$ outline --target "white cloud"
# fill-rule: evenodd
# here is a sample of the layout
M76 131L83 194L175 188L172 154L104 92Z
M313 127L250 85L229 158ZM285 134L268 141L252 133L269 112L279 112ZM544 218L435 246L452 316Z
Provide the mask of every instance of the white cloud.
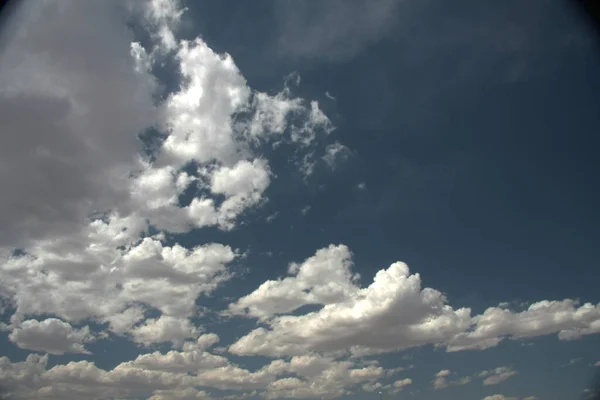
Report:
M177 318L163 315L156 319L148 319L141 325L136 327L131 330L132 339L137 343L148 345L156 343L167 342L173 343L174 348L183 345L183 340L193 337L197 334L197 330L188 319L182 318Z
M578 307L578 301L567 299L561 301L542 301L532 304L525 311L517 312L497 307L488 308L484 313L473 318L473 329L457 336L448 343L448 351L456 351L470 349L483 349L495 346L506 337L514 339L519 339L557 333L560 340L571 340L580 338L581 336L600 332L600 305L594 305L590 303L586 303Z
M9 336L10 341L14 343L20 348L44 352L52 354L77 353L90 354L85 348L83 343L92 339L88 327L86 326L80 329L74 329L70 324L54 318L49 318L42 321L32 320L23 321L18 327L13 330Z
M513 397L509 397L499 394L494 394L496 395L487 396L482 399L485 400L517 400L517 398Z
M510 367L499 367L492 370L487 371L487 370L483 371L478 374L478 377L483 378L483 385L495 385L507 380L511 377L517 374L518 372L514 370Z
M290 276L278 281L267 281L256 290L230 306L231 311L266 319L270 329L257 328L231 346L230 351L237 354L299 354L309 349L331 351L351 348L356 353L372 353L412 347L444 340L467 329L470 322L470 309L454 310L446 304L444 296L438 291L428 288L421 290L421 283L419 274L410 275L407 265L399 262L393 264L386 270L379 271L369 287L361 288L355 283L356 277L351 271L350 250L345 246L332 246L320 250L302 264L292 264L289 269ZM288 313L306 304L323 305L321 310L298 316L287 315L275 316L275 314Z
M600 367L600 361L598 361L592 365L595 365L593 366Z
M453 380L448 379L452 372L449 370L441 370L435 375L435 379L432 381L432 385L435 390L438 390L446 388L450 386L461 386L467 384L471 382L471 378L468 376Z
M216 53L201 40L179 41L175 35L184 11L175 0L154 0L141 6L133 4L134 18L144 15L147 21L141 23L157 41L149 52L135 41L126 23L130 10L117 1L69 6L31 2L17 16L6 48L7 60L1 73L3 128L0 185L13 188L0 201L0 222L9 236L0 236L0 293L5 303L17 309L12 317L12 330L31 315L52 315L71 323L87 320L109 324L108 330L148 345L167 340L178 344L197 333L187 320L197 313L195 301L202 294L208 294L231 276L226 267L238 256L235 250L220 244L204 244L188 250L177 244L166 245L164 232L148 237L149 228L180 234L196 227L217 226L223 229L233 229L241 212L265 202L264 193L270 182L271 173L267 161L254 151L247 132L257 111L255 97L264 100L259 110L266 113L278 111L269 109L269 95L251 91L230 55ZM268 124L255 139L267 141L275 133L285 133L288 142L299 142L333 128L317 104L294 98L286 88L286 99L297 104L294 123L288 127L286 119L274 128ZM162 63L171 57L182 73L182 84L158 106L153 103L157 79L148 73L153 64ZM141 157L142 147L137 135L148 127L155 127L167 138L152 149L152 158ZM193 184L206 191L184 206L179 204L180 195ZM194 161L199 167L196 175L181 170ZM158 318L144 321L148 309L161 312ZM249 120L235 120L241 111L251 115ZM12 254L16 246L24 251Z
M408 378L406 378L404 379L395 381L393 384L394 387L401 390L405 388L407 386L413 383L412 379Z

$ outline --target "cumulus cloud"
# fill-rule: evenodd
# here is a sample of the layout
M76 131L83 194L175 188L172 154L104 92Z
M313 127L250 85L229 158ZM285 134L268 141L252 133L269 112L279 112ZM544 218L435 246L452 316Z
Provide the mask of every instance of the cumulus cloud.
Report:
M291 264L288 270L291 276L277 281L267 281L256 290L229 307L234 312L265 319L271 329L257 328L231 346L230 351L237 354L298 354L308 350L331 351L351 348L356 353L378 352L411 347L440 341L459 333L468 328L470 321L470 309L455 310L445 304L445 298L440 292L429 288L421 289L421 280L418 274L411 275L406 264L400 262L392 264L388 269L379 271L370 286L361 289L356 282L357 276L351 272L351 254L347 246L331 246L320 250L302 264ZM301 315L274 315L291 312L306 304L323 305L320 310Z
M495 346L506 337L513 339L520 339L556 333L561 340L575 340L585 335L600 333L600 305L586 303L580 306L577 300L566 299L561 301L541 301L530 305L528 309L520 312L514 312L508 309L496 307L487 308L484 313L473 318L473 329L457 336L448 343L448 351L454 351L473 349L483 349Z
M438 390L446 388L450 386L459 386L464 385L471 382L471 378L468 376L453 380L448 379L452 373L450 370L441 370L435 375L435 379L432 381L432 385L435 390Z
M90 320L107 324L110 332L130 337L143 345L170 340L177 345L197 333L187 319L197 314L195 301L231 277L226 267L239 256L234 248L212 242L189 249L175 243L167 245L165 233L181 233L208 225L231 230L246 209L263 204L272 174L267 161L257 152L256 141L268 142L274 135L301 146L334 128L316 103L293 97L288 87L275 97L251 90L229 54L217 54L201 40L179 41L176 33L184 11L177 1L157 0L128 8L123 3L110 1L99 4L26 3L15 17L0 75L3 125L0 185L13 188L0 202L0 223L11 236L0 236L0 296L15 311L11 323L16 335L24 337L18 325L31 315L54 315L69 323ZM181 84L156 105L157 79L150 74L153 65L172 60L182 74ZM145 50L127 27L127 18L140 18L155 43ZM140 135L151 128L160 132L144 154ZM197 192L187 204L180 203L183 192ZM159 311L160 317L145 321L145 311ZM294 107L281 109L281 102L293 103ZM151 229L161 232L150 236Z
M483 378L483 385L493 385L498 384L507 380L511 377L517 374L518 372L514 370L510 367L499 367L492 370L486 370L479 373L477 377Z
M27 320L22 322L18 327L13 330L9 336L9 340L14 343L20 348L44 352L52 354L77 353L90 354L85 348L83 343L92 339L88 326L78 329L74 329L71 325L56 318L49 318L42 321L34 320Z
M496 395L487 396L482 399L485 400L517 400L517 398L513 397L509 397L499 394L494 394Z
M526 311L518 312L492 306L480 315L472 316L469 308L453 309L439 290L422 287L419 273L410 274L408 267L402 262L393 263L389 268L378 272L369 286L362 288L357 284L356 277L351 271L351 254L347 246L331 246L319 250L302 264L291 264L288 270L289 276L279 280L268 280L254 291L229 306L230 312L264 320L266 327L258 327L229 347L234 354L295 355L309 350L324 351L350 350L357 355L372 354L430 344L447 347L448 351L489 348L496 345L506 337L516 339L558 333L561 340L574 339L582 335L596 332L600 321L600 307L587 303L578 308L575 300L543 301L532 304ZM319 310L300 315L290 314L304 305L322 306Z
M338 361L315 354L304 355L285 360L275 360L254 371L242 368L222 357L205 352L204 346L216 339L211 335L195 342L186 342L182 351L171 351L165 354L157 352L138 356L135 360L119 364L111 370L105 370L88 361L72 362L46 369L47 358L31 356L24 362L12 363L5 357L0 358L1 381L5 388L12 390L15 398L27 398L74 399L150 397L154 399L208 397L208 391L198 391L196 386L224 390L248 390L259 389L263 398L310 398L337 397L347 392L348 388L377 380L383 376L385 370L375 365L363 365L348 361ZM390 385L398 391L413 382L409 379L403 379Z

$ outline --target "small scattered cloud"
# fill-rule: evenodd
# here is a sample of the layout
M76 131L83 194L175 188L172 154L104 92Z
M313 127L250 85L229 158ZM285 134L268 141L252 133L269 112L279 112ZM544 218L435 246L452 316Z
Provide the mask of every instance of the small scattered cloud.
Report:
M336 98L333 96L327 91L325 92L325 96L329 99L333 101L336 101Z
M325 154L322 158L331 169L335 169L337 162L348 157L351 153L350 149L346 146L338 142L328 145L325 149Z
M501 394L494 394L496 395L487 396L482 399L485 400L519 400L515 397L511 397L505 396Z
M367 187L366 182L363 181L357 184L357 188L361 190L366 190Z
M483 385L487 386L490 385L494 385L498 384L507 380L518 373L510 367L506 366L504 367L499 367L492 370L485 370L476 375L483 380Z
M451 380L449 378L453 373L449 370L441 370L435 375L435 379L432 381L432 385L435 390L438 390L446 388L450 386L461 386L470 383L472 379L468 375L457 379Z
M303 215L305 215L310 211L311 207L312 206L308 205L306 206L300 210L300 213Z
M278 211L272 214L268 215L265 219L267 223L269 223L276 219L278 217L279 213Z
M574 358L569 360L568 363L565 364L565 366L570 366L581 362L582 360L583 362L583 358L579 357L578 358Z

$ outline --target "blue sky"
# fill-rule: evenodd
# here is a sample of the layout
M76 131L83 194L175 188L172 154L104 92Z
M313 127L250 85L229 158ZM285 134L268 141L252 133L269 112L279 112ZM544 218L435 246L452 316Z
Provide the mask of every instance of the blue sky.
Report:
M0 197L0 389L10 399L235 399L332 398L351 399L388 398L548 399L585 398L599 364L600 310L596 273L600 192L596 189L600 88L600 53L595 33L571 2L445 2L383 0L375 6L363 0L185 2L154 0L150 2L21 2L4 28L0 80L0 180L5 194Z

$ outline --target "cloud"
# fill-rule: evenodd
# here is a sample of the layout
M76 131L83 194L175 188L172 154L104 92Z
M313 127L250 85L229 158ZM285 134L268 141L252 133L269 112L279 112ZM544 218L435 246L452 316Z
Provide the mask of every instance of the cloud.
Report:
M595 365L593 366L600 367L600 361L598 361L592 365Z
M302 264L291 264L288 270L290 276L276 281L266 281L254 291L230 305L230 312L262 319L267 325L255 329L229 347L234 354L293 355L311 350L326 351L349 350L355 354L373 354L430 344L447 347L448 351L472 349L485 349L496 345L507 335L513 338L531 337L558 332L561 339L568 333L586 334L595 332L599 317L600 307L587 303L578 308L574 300L544 301L532 304L526 312L514 313L509 310L492 307L473 317L469 308L453 309L439 290L421 287L420 274L411 274L405 263L397 262L376 274L372 284L364 288L359 287L351 270L351 254L347 246L331 246L319 250ZM319 310L300 315L288 314L305 305L323 306Z
M584 359L579 357L580 358L574 358L569 360L569 362L565 365L571 366L569 365L573 365L582 361Z
M91 354L85 348L83 343L92 339L88 326L78 329L74 329L71 325L56 318L49 318L42 321L34 320L27 320L22 322L18 327L13 330L9 336L9 340L21 348L55 354L74 353Z
M158 0L127 8L121 3L79 4L75 7L31 2L19 9L6 51L8 61L0 74L3 124L1 168L0 185L14 189L0 200L0 223L11 236L0 236L0 295L13 311L10 329L16 329L30 315L51 315L73 324L86 320L108 324L109 331L146 345L168 341L177 346L198 333L188 320L196 314L196 298L210 293L232 276L227 266L239 257L237 250L218 243L204 243L190 249L175 243L167 244L167 233L183 233L210 225L225 230L236 228L238 217L248 209L263 204L272 173L257 144L268 144L275 136L301 149L334 128L316 103L293 97L288 87L274 96L251 90L229 54L216 54L203 40L180 41L176 34L184 12L177 1ZM165 99L157 104L157 79L149 73L154 65L172 61L181 73L181 82L173 91L159 94ZM126 23L128 17L147 29L154 41L147 49L135 41ZM281 102L294 103L294 108L281 111ZM146 311L159 312L159 316L146 320ZM193 194L189 202L181 203L184 192ZM148 136L149 127L159 132ZM94 25L83 23L93 17Z
M448 351L456 351L472 349L483 349L495 346L505 338L520 339L550 334L557 333L560 340L575 340L585 335L600 333L600 305L594 305L588 302L580 306L577 300L567 299L560 301L540 301L530 305L525 311L517 312L497 307L488 308L484 313L473 318L473 329L457 336L448 343Z
M459 333L468 328L470 321L470 309L454 310L445 304L445 299L440 292L429 288L422 289L419 274L410 275L408 268L404 263L394 263L386 270L378 271L371 286L362 289L355 283L357 276L351 272L351 254L347 246L331 246L320 250L301 264L291 264L288 269L291 276L277 281L267 281L256 290L229 307L233 312L266 319L270 329L257 328L231 346L229 350L236 354L293 355L309 350L332 351L352 348L352 352L364 354L388 351L442 341ZM323 305L320 310L297 316L275 314L288 313L306 304Z
M432 385L435 390L438 390L446 388L450 386L461 386L471 382L471 378L467 376L454 380L448 380L448 377L453 373L449 370L441 370L435 375L435 379L432 381Z
M215 337L209 334L206 338L198 342L186 342L182 351L171 351L165 354L157 352L138 356L134 361L122 363L111 370L105 370L88 361L72 362L46 369L47 359L31 356L23 363L12 363L5 357L0 358L3 386L13 392L15 398L29 398L46 397L52 399L130 398L135 397L156 398L204 398L210 395L206 391L198 392L196 386L226 390L251 390L255 388L261 390L261 396L267 398L310 398L337 397L345 393L348 388L377 380L384 374L384 369L375 365L364 366L348 361L339 361L314 354L304 355L286 360L275 360L254 371L238 367L222 357L206 352L204 346L215 341ZM395 382L394 388L399 390L413 382L409 378Z
M6 45L0 75L0 115L3 133L0 138L0 184L4 189L0 201L0 246L25 247L36 239L57 238L78 230L90 211L110 209L127 199L128 193L127 171L135 167L136 157L142 148L136 134L156 123L156 110L152 99L155 89L153 76L136 70L130 47L133 37L123 21L127 15L124 5L114 1L103 3L79 3L72 5L50 2L26 2L15 9L12 22L3 32ZM86 21L88 15L94 15L94 26L102 26L102 34L97 34Z
M338 160L348 157L351 153L348 147L338 142L328 145L325 149L325 154L322 158L331 169L334 169Z
M485 400L517 400L517 398L513 397L509 397L499 394L494 394L496 395L487 396L482 399Z
M156 343L171 342L175 348L182 345L185 339L193 337L197 334L197 330L188 319L178 318L163 315L156 319L148 319L141 325L137 326L130 331L134 342L148 345Z
M413 383L412 379L408 378L406 378L404 379L395 381L393 384L393 386L397 389L402 390L407 386L412 384Z
M518 372L514 370L510 367L499 367L492 370L486 370L479 373L477 377L483 378L483 385L487 386L488 385L494 385L498 384L507 380L511 377L517 374Z

